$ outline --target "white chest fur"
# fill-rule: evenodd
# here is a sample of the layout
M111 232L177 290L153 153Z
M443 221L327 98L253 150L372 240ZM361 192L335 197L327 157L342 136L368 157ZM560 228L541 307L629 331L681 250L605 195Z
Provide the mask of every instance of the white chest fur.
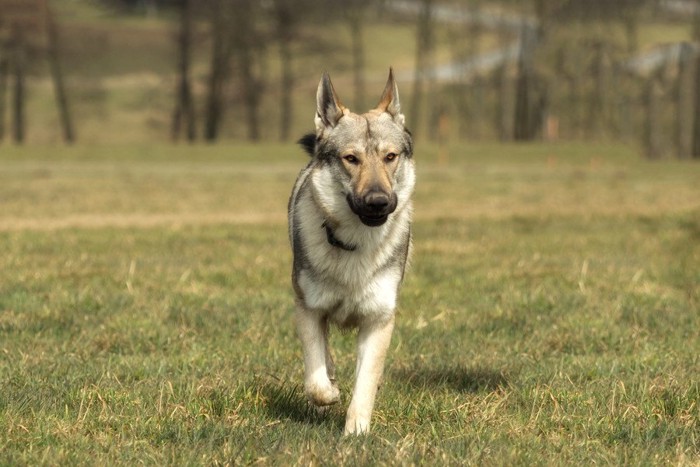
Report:
M305 305L308 309L328 315L332 320L342 325L360 319L375 319L384 320L394 313L398 290L403 274L405 251L401 251L401 245L407 243L411 206L410 201L401 204L384 225L377 227L364 226L347 206L343 198L334 198L335 203L320 205L312 190L307 190L300 197L296 206L297 225L301 231L299 237L304 242L303 249L308 267L299 270L297 283L302 292ZM323 225L328 215L341 223L334 231L334 235L345 244L354 246L354 251L348 251L330 244Z

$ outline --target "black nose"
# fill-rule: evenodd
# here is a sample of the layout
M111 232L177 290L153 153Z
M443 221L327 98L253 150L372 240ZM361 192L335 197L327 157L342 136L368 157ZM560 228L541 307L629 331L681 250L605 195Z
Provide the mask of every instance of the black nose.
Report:
M368 210L379 213L385 212L386 208L390 203L390 199L388 195L382 192L378 191L371 191L364 197L363 201Z
M374 227L382 225L385 223L388 217L397 208L397 196L393 193L388 194L380 190L369 190L366 194L357 196L347 195L347 201L351 209L360 219L365 225Z

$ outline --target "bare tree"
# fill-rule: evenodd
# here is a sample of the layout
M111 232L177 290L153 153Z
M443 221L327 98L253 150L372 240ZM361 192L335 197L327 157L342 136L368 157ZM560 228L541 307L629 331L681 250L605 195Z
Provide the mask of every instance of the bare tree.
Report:
M25 141L25 64L26 50L24 38L20 29L15 27L12 34L11 45L13 56L12 62L13 66L14 83L13 116L13 138L16 143L21 144Z
M11 106L13 140L19 144L24 142L26 135L26 73L39 57L48 59L49 69L52 80L64 140L69 143L75 141L75 132L71 117L60 57L60 49L58 27L46 0L1 0L0 6L0 70L0 140L5 134L4 120L6 91L8 87L8 82L11 74L13 96Z
M449 95L442 98L445 100L437 114L442 116L438 120L448 118L451 113L455 116L458 130L456 133L462 138L479 137L483 122L484 108L484 95L486 80L480 73L474 69L464 66L455 70L455 85L447 86L446 90ZM466 0L460 5L454 5L455 12L461 15L464 20L444 25L447 33L452 62L456 64L468 64L479 55L484 27L479 19L482 0ZM493 80L497 80L496 75L492 75Z
M695 101L694 105L695 109L694 116L695 114L693 129L692 157L696 159L700 159L700 87L700 73L696 70L695 87ZM700 53L695 60L695 69L700 71Z
M681 44L680 52L678 56L677 73L674 89L675 96L675 113L677 116L674 123L674 136L676 152L677 156L682 159L688 158L691 154L692 132L692 127L695 121L692 117L693 103L693 72L694 52L691 44L686 42Z
M700 159L700 53L696 52L695 67L695 91L694 114L693 132L692 155L693 159ZM700 0L698 0L693 25L693 38L696 44L700 44Z
M658 72L651 75L645 84L643 102L644 103L645 117L643 139L644 148L646 157L650 159L657 159L661 157L662 153L662 149L659 117L660 113L661 77Z
M273 11L275 22L275 36L278 46L281 70L279 88L280 86L280 132L279 137L282 142L290 138L293 110L293 104L292 93L295 82L293 67L293 57L292 46L305 4L305 0L273 0Z
M183 126L185 126L187 140L191 142L196 139L196 131L195 110L190 76L192 39L193 33L193 0L180 0L179 4L180 22L177 37L178 63L178 79L176 91L176 100L173 114L172 131L172 140L178 140Z
M410 115L414 126L413 131L415 136L418 134L423 110L422 105L424 91L429 79L429 74L432 70L434 49L435 45L433 11L433 0L421 0L421 7L417 21L415 75L414 79L413 100Z
M365 104L365 81L364 77L365 69L365 56L363 32L363 26L365 23L367 8L371 4L371 0L353 0L355 1L345 2L345 10L347 23L349 27L351 40L352 60L354 95L354 105L357 110L363 111Z
M254 0L210 0L210 15L212 48L210 70L205 110L205 139L209 141L216 140L219 134L226 99L225 85L233 74L238 81L247 129L247 136L250 141L260 140L261 132L259 111L265 87L265 66L264 57L268 37L259 30L261 3Z
M58 30L57 26L51 11L47 9L46 18L46 27L48 39L48 48L47 52L56 99L56 103L58 108L63 135L65 142L69 143L73 143L76 137L68 100L60 58L60 46Z
M3 50L0 46L0 142L4 139L5 133L5 124L6 102L9 72L9 62L3 53Z
M593 59L589 70L594 86L594 91L589 99L588 112L588 121L586 127L591 131L594 136L599 136L603 133L605 128L609 128L610 126L607 121L609 117L608 110L610 79L610 72L611 66L608 53L606 49L608 44L605 41L595 40L590 43L593 51Z
M535 32L531 29L527 27L523 27L521 38L521 48L517 68L515 102L514 139L520 141L533 139L540 125L536 111L537 98L535 89L536 83L536 77L534 69L534 58L536 39Z
M493 81L497 91L497 99L495 126L499 140L503 142L510 141L513 133L511 104L512 95L510 81L509 65L505 62L493 72Z
M252 0L236 0L232 2L236 8L232 20L232 50L241 82L241 87L248 131L248 140L257 141L261 138L259 110L265 86L264 75L264 61L265 37L256 28L256 20L259 15L259 2Z
M204 136L207 141L215 141L218 137L223 113L224 93L224 86L230 71L231 47L229 34L229 14L231 9L226 6L230 3L226 0L209 0L209 16L211 28L211 38L212 46L210 60L210 68L207 86L207 93L205 109L205 123Z

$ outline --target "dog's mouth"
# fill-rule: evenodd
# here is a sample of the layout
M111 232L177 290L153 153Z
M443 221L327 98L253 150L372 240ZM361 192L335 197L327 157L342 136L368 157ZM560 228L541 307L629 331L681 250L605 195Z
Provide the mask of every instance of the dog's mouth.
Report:
M357 214L363 224L371 227L375 227L383 225L388 219L388 214L384 215L375 216L371 215L367 215Z

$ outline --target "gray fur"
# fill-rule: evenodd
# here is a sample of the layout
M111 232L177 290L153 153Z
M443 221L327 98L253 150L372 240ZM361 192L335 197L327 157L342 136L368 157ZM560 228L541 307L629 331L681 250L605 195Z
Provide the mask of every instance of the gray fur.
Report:
M311 160L298 176L289 203L289 235L293 253L293 282L298 308L296 318L305 358L305 390L310 402L320 407L339 401L339 392L334 380L332 360L327 340L328 322L344 327L357 328L360 349L355 386L346 421L345 434L368 431L375 394L393 327L397 296L411 250L412 194L415 182L412 138L405 126L396 85L391 72L378 107L360 115L351 112L339 101L328 75L324 74L317 93L316 133L301 138L300 143L311 155Z

